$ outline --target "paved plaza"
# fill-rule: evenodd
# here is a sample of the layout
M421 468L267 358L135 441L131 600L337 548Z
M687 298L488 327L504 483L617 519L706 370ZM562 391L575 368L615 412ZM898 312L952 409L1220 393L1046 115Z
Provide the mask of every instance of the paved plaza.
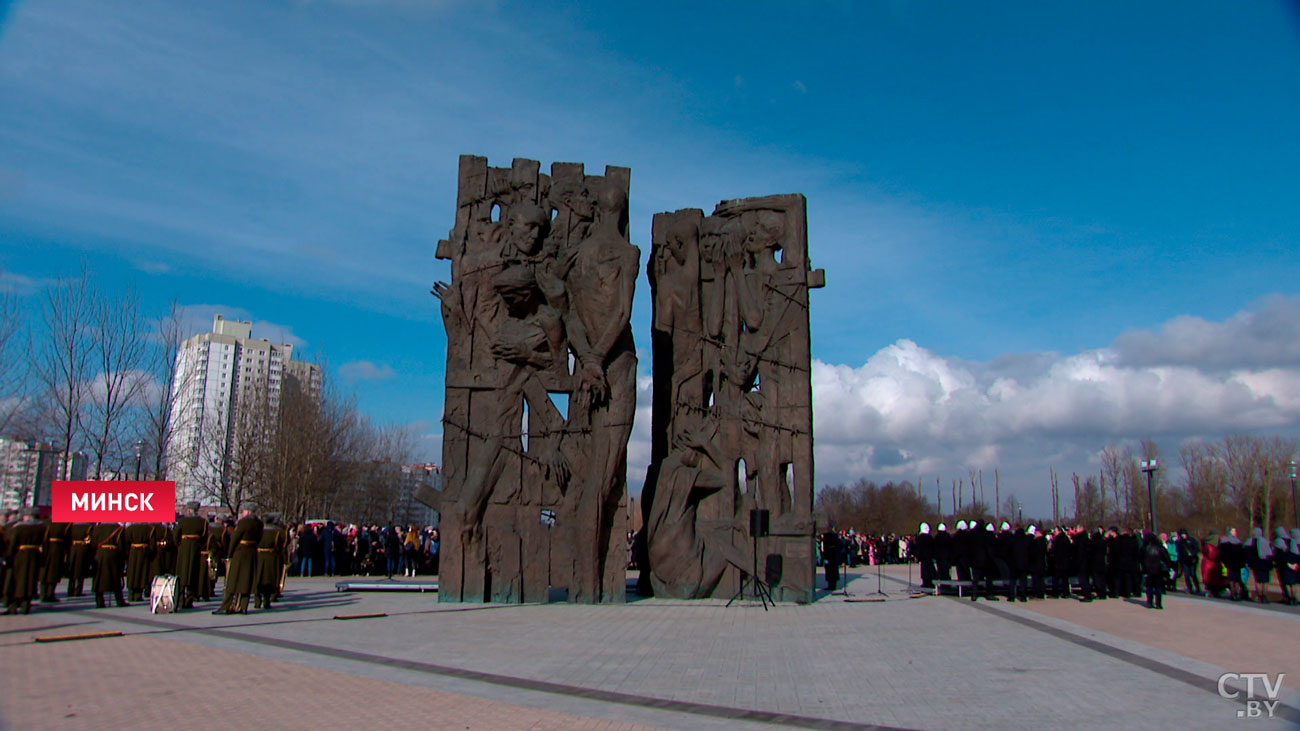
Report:
M5 728L231 728L262 720L282 728L351 728L372 721L429 728L856 728L965 728L1146 727L1161 728L1290 727L1300 720L1300 610L1250 606L1168 595L1163 613L1130 601L973 602L943 597L909 598L906 567L890 567L878 582L874 569L853 569L848 595L821 593L813 606L781 605L767 612L755 602L636 600L624 606L536 605L438 605L435 593L338 593L332 579L291 579L283 602L272 611L227 618L202 610L168 615L150 615L147 604L98 610L91 599L68 600L0 621L0 661L5 669L0 705ZM1238 699L1221 698L1218 681L1225 672L1286 674L1276 720L1246 720L1245 681L1224 684ZM122 636L41 644L35 637L122 631ZM342 620L336 616L386 615Z

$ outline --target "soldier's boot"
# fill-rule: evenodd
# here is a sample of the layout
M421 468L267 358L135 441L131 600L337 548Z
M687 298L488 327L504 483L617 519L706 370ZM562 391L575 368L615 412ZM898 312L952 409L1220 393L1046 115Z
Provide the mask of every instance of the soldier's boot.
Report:
M103 592L95 592L96 606L98 608L106 608L105 600Z
M5 615L12 615L17 614L17 604L12 602L6 605Z
M31 599L25 599L22 603L22 614L29 615L31 610Z
M117 607L122 607L129 606L129 603L124 599L122 590L115 591L115 599Z
M44 583L42 596L40 601L48 603L55 603L59 601L55 596L55 584L48 583Z
M259 609L263 608L263 595L260 593L258 593L255 601L254 608Z

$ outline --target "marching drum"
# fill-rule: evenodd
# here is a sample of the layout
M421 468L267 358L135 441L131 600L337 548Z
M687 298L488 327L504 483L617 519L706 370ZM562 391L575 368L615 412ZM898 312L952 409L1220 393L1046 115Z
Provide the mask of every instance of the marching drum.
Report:
M175 611L178 603L177 598L177 586L176 575L160 575L155 577L151 586L150 597L151 610L153 614L166 613L171 613Z

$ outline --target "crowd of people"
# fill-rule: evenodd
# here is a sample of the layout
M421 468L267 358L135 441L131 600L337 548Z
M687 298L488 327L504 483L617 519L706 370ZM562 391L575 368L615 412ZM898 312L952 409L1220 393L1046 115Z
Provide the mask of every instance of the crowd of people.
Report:
M255 608L270 609L281 594L288 576L403 576L438 573L439 535L435 527L341 525L328 520L285 525L277 513L255 515L249 510L242 511L239 520L199 516L199 505L192 502L174 523L68 523L41 520L36 509L9 512L0 526L0 581L8 614L30 613L32 601L57 604L56 587L67 578L66 597L82 597L88 579L98 607L106 607L110 599L120 606L145 600L154 590L156 577L171 577L168 588L177 610L194 608L194 602L214 600L218 580L224 576L219 613L246 613L251 598Z
M315 521L290 526L290 552L293 559L292 576L385 576L390 578L399 573L404 577L438 574L440 544L439 531L431 526L419 527L412 525L344 525L329 521Z
M996 600L995 581L1013 599L1078 596L1082 601L1145 596L1149 607L1161 609L1164 592L1177 590L1180 582L1189 594L1223 596L1238 601L1268 602L1268 586L1276 581L1282 604L1300 604L1295 585L1300 584L1300 529L1277 528L1271 541L1257 527L1248 541L1240 541L1235 528L1199 540L1183 529L1172 535L1110 527L1087 530L1079 526L1040 531L1035 527L958 522L953 533L941 522L934 531L924 522L909 543L908 553L920 564L922 587L933 588L938 580L968 582L972 602L982 597Z

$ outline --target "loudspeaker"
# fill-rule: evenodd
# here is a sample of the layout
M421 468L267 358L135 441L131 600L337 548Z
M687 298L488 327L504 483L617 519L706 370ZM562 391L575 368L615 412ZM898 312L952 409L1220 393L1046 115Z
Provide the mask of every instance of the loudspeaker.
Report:
M751 537L758 538L769 536L770 526L770 511L766 509L752 509L750 512L750 524L749 529Z

